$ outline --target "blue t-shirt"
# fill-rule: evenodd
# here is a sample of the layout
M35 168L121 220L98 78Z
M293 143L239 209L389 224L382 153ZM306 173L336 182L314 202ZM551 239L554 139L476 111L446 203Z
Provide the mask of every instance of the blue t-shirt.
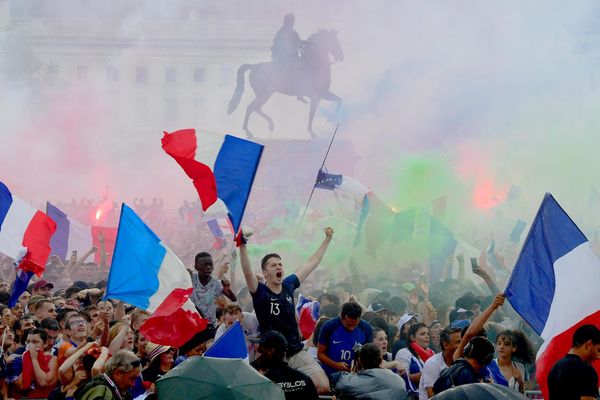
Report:
M349 367L354 359L354 353L353 348L357 343L362 345L372 341L372 328L370 324L362 320L354 330L350 331L346 330L341 321L340 317L327 321L322 327L319 337L319 344L327 345L327 356L335 362L346 362ZM339 371L332 368L327 365L323 364L321 368L329 375Z
M293 296L295 291L300 285L299 279L293 274L284 279L282 283L282 289L280 293L276 294L265 285L259 282L256 292L251 294L255 311L260 327L261 332L265 332L269 330L275 330L281 333L286 339L288 343L288 349L287 353L288 357L298 353L303 347L296 319L295 309Z

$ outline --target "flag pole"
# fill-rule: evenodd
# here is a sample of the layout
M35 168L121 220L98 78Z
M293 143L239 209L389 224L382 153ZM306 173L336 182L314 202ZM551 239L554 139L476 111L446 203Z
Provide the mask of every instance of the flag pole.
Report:
M315 190L316 178L312 188L311 192L304 210L300 221L298 227L296 234L296 237L298 237L309 205ZM317 173L317 179L319 173L324 166L329 153L333 142L336 136L339 126L339 122L338 122L335 129L330 142L328 148L324 157L321 165Z

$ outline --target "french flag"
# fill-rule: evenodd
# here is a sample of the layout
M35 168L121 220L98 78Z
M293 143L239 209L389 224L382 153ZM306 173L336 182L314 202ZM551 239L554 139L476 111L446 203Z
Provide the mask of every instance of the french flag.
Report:
M224 217L215 218L206 220L207 225L211 233L215 239L215 241L212 246L215 250L220 250L225 247L226 243L226 234L230 235L233 237L235 236L231 222L228 218Z
M73 251L77 251L81 254L94 247L101 249L99 237L100 232L103 233L105 250L108 254L106 263L110 264L116 238L117 228L85 225L72 218L53 204L47 202L46 213L56 222L57 226L56 232L53 236L51 242L52 253L58 256L63 260L67 260L69 256ZM99 250L95 254L94 262L99 264L101 256Z
M115 248L107 283L105 298L117 299L155 314L147 320L154 324L158 321L165 326L171 326L168 334L155 329L146 331L146 334L154 332L157 336L145 336L152 342L163 345L180 346L189 340L193 335L206 327L206 322L200 316L189 298L193 289L190 275L183 264L177 257L161 240L136 214L131 208L123 203Z
M57 207L47 201L46 212L57 224L57 229L50 242L53 254L59 256L62 260L66 260L70 254L74 251L84 252L89 250L93 245L91 230L91 226L86 226L71 218L65 213Z
M21 272L34 274L41 275L45 268L51 249L49 244L52 236L56 230L56 224L49 216L26 203L12 194L5 184L0 181L0 252L16 260L20 260L18 267Z
M337 194L344 196L354 201L356 205L360 206L359 216L357 226L357 232L354 244L355 247L359 245L362 234L371 206L371 201L370 199L373 195L369 188L357 181L345 175L333 174L328 173L324 168L320 168L314 187L318 189L330 190Z
M162 147L166 153L175 159L192 181L197 191L202 205L203 211L207 211L211 206L224 209L232 223L234 231L238 232L262 153L263 149L262 145L230 135L222 135L211 133L196 134L195 129L186 129L169 133L165 132L161 141Z
M550 194L546 194L531 227L506 288L505 293L512 306L545 341L538 352L536 364L537 369L536 376L544 397L548 398L548 374L556 362L567 354L572 344L573 333L580 326L586 324L600 326L600 298L598 290L600 283L600 261L593 252L587 238ZM600 372L599 365L595 364L595 369Z

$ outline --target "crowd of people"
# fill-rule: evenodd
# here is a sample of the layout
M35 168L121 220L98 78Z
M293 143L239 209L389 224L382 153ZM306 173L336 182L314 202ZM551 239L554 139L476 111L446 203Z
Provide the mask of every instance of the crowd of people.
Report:
M250 255L251 243L243 243L237 251L198 251L189 270L193 287L192 301L201 315L211 323L179 348L149 342L140 332L140 327L149 316L146 312L117 300L103 300L108 267L88 261L89 255L105 249L92 249L81 257L73 256L68 260L50 259L44 276L32 283L13 306L9 308L12 260L5 258L1 264L4 279L0 281L1 349L1 393L3 398L96 399L122 399L156 395L156 381L189 357L200 356L237 320L243 329L251 365L282 388L287 399L316 399L320 395L334 395L339 398L406 399L428 399L452 387L475 382L497 383L519 393L536 388L534 358L540 340L505 302L484 253L472 273L481 281L480 286L465 278L464 256L458 255L459 278L430 283L425 269L418 266L387 275L387 280L399 280L392 284L351 261L347 273L336 278L322 273L326 266L318 269L332 241L334 230L326 227L323 240L312 256L290 274L281 255L272 253L260 257L260 268L251 264L258 259ZM551 399L594 398L598 395L597 375L589 364L600 355L600 330L588 324L575 332L572 351L551 371ZM303 306L317 304L317 313L307 326L299 317ZM252 240L252 236L243 236L244 242Z

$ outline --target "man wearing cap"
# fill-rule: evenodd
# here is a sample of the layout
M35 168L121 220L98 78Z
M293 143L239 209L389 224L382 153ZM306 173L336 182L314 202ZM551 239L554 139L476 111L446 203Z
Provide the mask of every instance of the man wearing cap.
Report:
M328 226L325 230L325 238L317 250L302 267L293 274L284 279L284 272L281 257L276 254L268 254L261 260L261 268L265 280L265 284L259 282L252 269L246 245L242 243L240 247L240 259L243 272L247 285L252 297L254 307L260 326L261 331L273 330L280 331L288 342L287 361L291 367L300 371L311 377L319 394L329 393L330 389L329 382L326 375L320 366L304 348L300 335L296 318L294 299L294 292L308 276L320 263L328 247L333 235L333 229Z
M120 350L107 361L104 374L95 377L84 385L77 395L76 400L93 400L97 399L110 400L116 399L123 400L128 400L132 397L129 391L134 385L141 372L141 362L135 354L128 350Z
M54 286L52 283L48 282L42 279L40 280L34 284L32 292L32 296L41 296L46 298L51 297L51 292L53 288L54 290Z
M251 364L269 379L274 382L284 391L286 400L305 400L318 399L318 393L310 377L303 373L292 368L284 361L286 353L287 342L284 336L275 330L265 332L260 338L250 340L258 345L259 358Z

